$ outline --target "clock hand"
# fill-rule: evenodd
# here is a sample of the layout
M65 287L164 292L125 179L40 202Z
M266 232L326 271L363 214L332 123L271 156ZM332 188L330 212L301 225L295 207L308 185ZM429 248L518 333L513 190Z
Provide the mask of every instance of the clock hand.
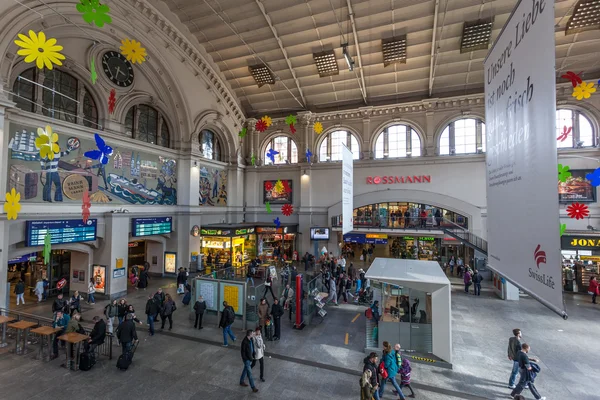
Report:
M119 74L121 74L125 76L126 76L125 73L120 70L120 67L117 67L117 78Z

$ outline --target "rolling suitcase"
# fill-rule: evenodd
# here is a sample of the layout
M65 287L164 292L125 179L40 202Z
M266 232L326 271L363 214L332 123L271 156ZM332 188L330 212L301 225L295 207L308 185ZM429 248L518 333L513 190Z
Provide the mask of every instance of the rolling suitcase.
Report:
M80 352L79 363L79 370L84 371L89 371L95 364L95 359L91 356L89 352L82 352L81 354Z
M137 348L138 344L138 342L136 342L133 347L132 350L127 352L120 355L117 361L117 368L121 370L121 371L125 371L128 369L132 362L133 356Z

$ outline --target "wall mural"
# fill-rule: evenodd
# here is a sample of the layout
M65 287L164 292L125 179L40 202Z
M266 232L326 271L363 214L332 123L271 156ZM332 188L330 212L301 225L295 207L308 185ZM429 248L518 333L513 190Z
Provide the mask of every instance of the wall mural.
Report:
M54 160L40 159L40 154L35 145L37 127L9 123L9 169L8 188L15 188L21 195L21 202L74 202L81 203L85 189L89 190L89 197L92 203L140 204L149 205L175 205L177 201L177 169L176 160L144 153L122 146L114 146L109 142L105 143L101 136L96 136L96 140L82 139L58 132L60 152L54 154ZM98 157L89 158L97 152Z
M210 169L204 166L200 168L199 197L199 206L227 206L227 185L228 173L226 170Z

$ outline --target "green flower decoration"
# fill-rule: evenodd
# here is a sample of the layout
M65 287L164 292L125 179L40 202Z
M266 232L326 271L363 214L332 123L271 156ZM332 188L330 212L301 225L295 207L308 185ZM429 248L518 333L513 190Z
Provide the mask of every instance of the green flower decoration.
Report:
M247 134L247 129L245 126L238 134L238 135L240 138L244 138Z
M92 84L95 84L97 80L97 74L95 66L95 62L93 58L90 61L90 76Z
M562 236L566 230L566 224L560 224L560 236Z
M296 124L297 120L296 116L292 115L290 115L286 117L285 121L287 125L291 125Z
M99 0L80 0L80 3L76 5L77 11L81 13L85 22L89 24L93 22L96 26L101 28L106 24L112 23L112 18L107 14L110 10L108 5L99 4Z
M571 172L569 172L570 167L565 165L559 164L558 167L558 178L560 182L564 182L572 175Z
M256 166L256 157L253 153L251 157L251 162L252 166Z
M265 205L267 213L271 213L272 212L270 202L266 202Z

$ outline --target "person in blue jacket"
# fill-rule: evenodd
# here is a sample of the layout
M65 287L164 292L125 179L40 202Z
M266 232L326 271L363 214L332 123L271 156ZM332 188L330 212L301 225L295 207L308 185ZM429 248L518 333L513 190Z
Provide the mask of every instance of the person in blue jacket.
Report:
M383 352L382 361L383 361L388 374L388 379L382 379L380 384L379 393L380 398L383 397L385 386L387 381L391 382L395 389L400 399L405 399L401 388L396 380L396 376L398 373L401 366L398 362L398 358L395 349L394 351L388 341L384 341L383 346Z
M52 359L58 357L58 340L57 338L65 333L66 328L70 320L70 316L66 313L61 312L63 311L56 311L55 317L52 325L54 329L55 328L60 328L60 331L56 332L53 344L53 354ZM64 348L64 343L63 346Z

